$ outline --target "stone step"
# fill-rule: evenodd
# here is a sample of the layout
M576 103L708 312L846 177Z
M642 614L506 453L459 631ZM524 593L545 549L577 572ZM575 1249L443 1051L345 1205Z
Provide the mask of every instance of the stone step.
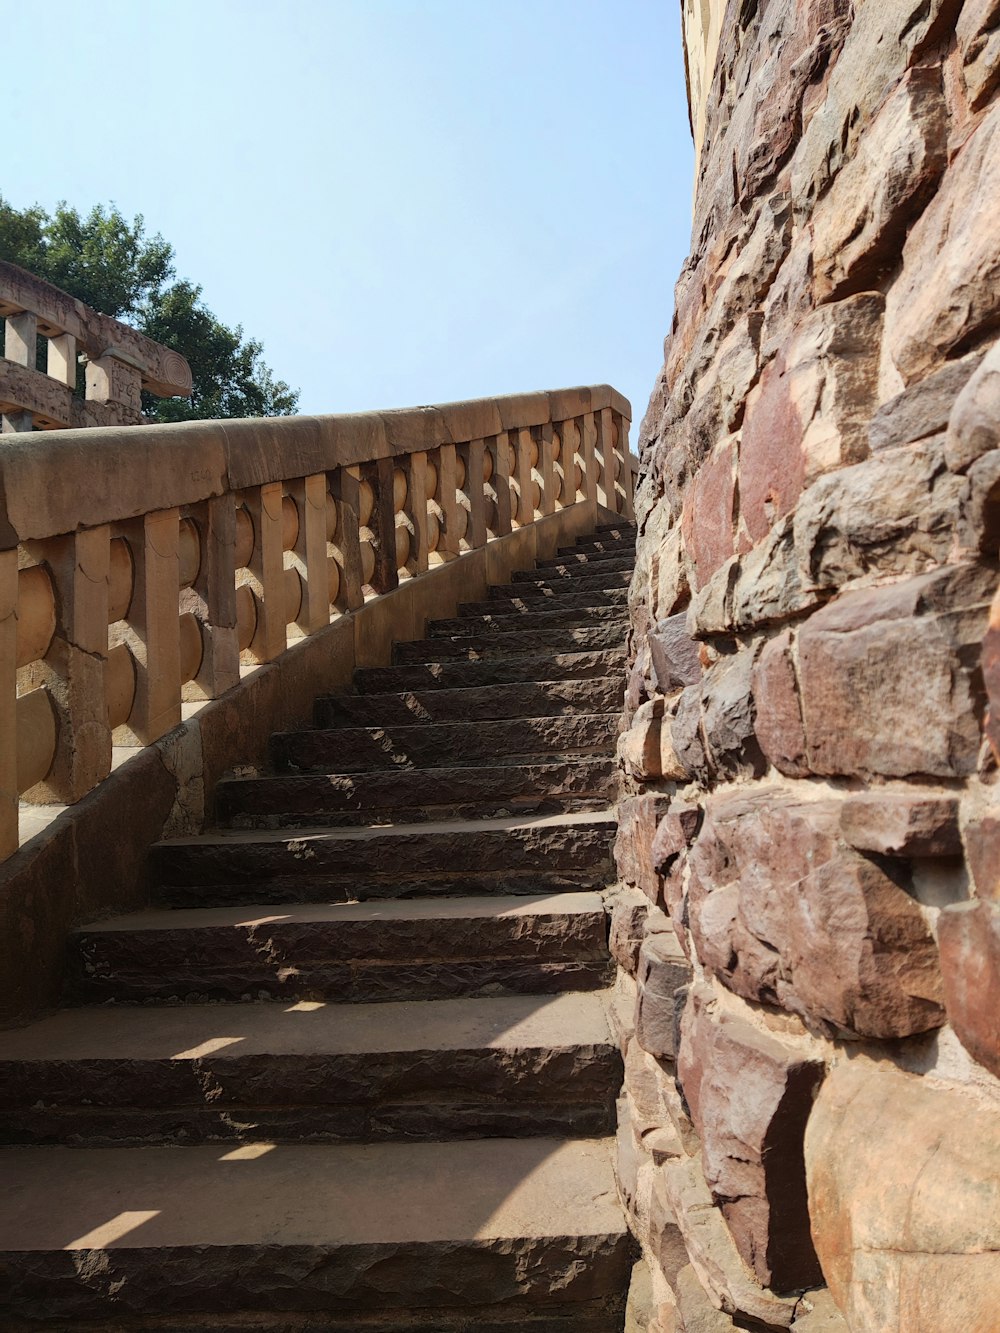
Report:
M246 828L273 828L323 824L331 826L383 822L391 815L396 823L441 818L471 818L536 813L554 813L562 809L606 807L616 794L615 763L609 758L576 757L571 759L493 766L398 770L352 775L307 774L225 779L215 787L216 815L223 825Z
M581 651L605 651L623 647L625 637L625 620L621 619L607 626L555 627L536 631L528 628L515 628L510 632L467 634L394 643L393 662L397 665L460 658L473 661L486 657L498 659L545 653L560 654Z
M109 1006L64 1010L18 1031L0 1033L0 1142L81 1146L204 1141L338 1142L483 1136L598 1135L614 1129L614 1094L622 1079L619 1051L610 1034L601 993L341 1005L305 1001L289 1007L271 1002L230 1006L223 1013L209 1005Z
M629 536L616 536L608 534L581 539L570 545L558 547L556 552L557 556L575 555L579 553L609 555L621 553L634 554L636 543L635 535L633 531Z
M150 849L148 864L157 902L178 906L236 903L281 903L310 901L321 895L332 901L403 897L414 894L495 894L553 892L563 887L599 888L611 880L611 847L616 826L613 812L599 811L542 816L329 829L219 831L205 835L161 841Z
M525 613L568 608L585 608L596 605L606 608L627 606L628 586L606 589L597 587L577 592L568 589L563 594L551 587L539 588L527 583L526 585L504 585L504 589L491 588L489 600L462 604L459 609L459 615L466 616Z
M635 560L614 560L588 561L586 557L581 555L580 560L568 560L560 559L537 562L532 569L516 569L511 576L511 584L535 584L540 583L564 587L570 579L573 584L608 579L614 586L620 579L626 585L631 581Z
M535 681L459 689L435 689L383 694L323 696L314 704L314 720L317 727L326 729L345 726L387 727L470 720L481 722L522 717L542 717L617 712L623 703L624 679L620 675L572 680Z
M551 570L546 574L536 570L513 573L511 583L493 586L490 591L491 596L495 593L503 595L541 590L548 594L561 596L566 592L584 591L597 588L614 590L628 589L633 573L632 566L620 570L588 572L585 567L574 566L569 569Z
M430 722L404 726L343 727L336 729L277 733L271 737L271 754L276 771L325 772L343 774L393 769L455 767L522 761L533 756L597 753L607 755L613 752L619 723L617 712L548 717L517 717L490 721Z
M581 679L622 674L625 667L624 646L608 650L526 655L504 660L430 662L388 667L360 668L354 671L353 681L356 691L365 694L453 688L473 688L518 682Z
M296 1329L299 1314L323 1312L315 1330L388 1333L415 1328L410 1311L419 1311L423 1332L489 1328L491 1317L515 1316L510 1333L547 1313L538 1332L618 1333L633 1250L615 1190L610 1140L534 1138L457 1142L308 1145L245 1144L220 1154L219 1146L118 1148L15 1147L1 1150L5 1205L0 1223L0 1263L5 1285L5 1332L64 1319L76 1330L144 1327L166 1329Z
M464 612L457 617L430 621L427 629L432 638L467 635L532 633L559 627L598 626L616 626L624 639L628 624L628 608L622 605L591 605L517 610L506 613L498 609L478 614Z
M634 557L632 553L618 554L577 552L536 561L534 571L524 571L524 579L552 577L555 572L564 571L567 577L586 576L625 571L631 572L634 567ZM512 573L512 581L522 581L520 572Z
M354 1003L593 990L608 984L614 970L607 951L607 923L602 899L598 893L563 893L545 896L442 898L292 905L276 911L269 905L181 910L147 910L80 928L71 938L69 957L72 996L80 1002L331 1000Z

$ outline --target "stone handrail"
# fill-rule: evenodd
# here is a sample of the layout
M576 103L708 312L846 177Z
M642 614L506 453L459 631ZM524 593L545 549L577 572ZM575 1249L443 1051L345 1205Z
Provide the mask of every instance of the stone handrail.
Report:
M191 423L11 436L0 453L0 861L18 849L18 797L37 803L76 802L110 773L113 745L150 745L181 721L182 703L214 699L239 682L242 669L277 659L295 638L309 636L400 583L565 507L586 501L631 518L634 467L628 451L629 403L610 387L601 386L380 413Z
M0 358L0 405L4 434L43 429L139 424L142 420L140 393L144 389L158 396L191 396L191 370L185 358L119 321L95 311L67 293L11 263L0 261L0 315L5 321L3 354ZM85 399L76 398L77 360L81 352L85 358ZM37 337L46 338L46 371L36 369Z

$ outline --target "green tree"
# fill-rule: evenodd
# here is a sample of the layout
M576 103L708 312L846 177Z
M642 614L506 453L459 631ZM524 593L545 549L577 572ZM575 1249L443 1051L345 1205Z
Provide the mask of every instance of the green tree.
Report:
M176 278L173 247L159 234L147 238L142 215L129 222L116 206L96 206L85 216L62 202L51 215L37 205L19 211L0 197L0 256L51 282L101 312L130 324L150 337L185 356L191 366L193 386L192 400L144 397L144 409L154 420L171 421L202 418L288 415L295 411L299 393L275 378L263 359L260 341L245 337L241 326L230 328L218 320L202 299L202 288Z

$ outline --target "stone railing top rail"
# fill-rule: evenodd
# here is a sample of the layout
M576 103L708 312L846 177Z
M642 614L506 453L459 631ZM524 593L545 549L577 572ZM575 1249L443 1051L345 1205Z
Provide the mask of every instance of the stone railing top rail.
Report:
M14 264L0 260L0 316L9 317L28 312L36 317L38 334L51 338L67 334L76 339L76 350L95 362L109 356L134 368L139 372L143 388L158 396L190 396L192 389L191 370L185 358L118 320L98 312L62 290Z
M630 420L630 403L608 384L465 401L443 405L339 415L207 421L148 426L139 431L129 427L68 430L6 438L0 454L0 551L17 544L137 517L150 511L191 504L250 487L493 436L502 432L566 421L608 408Z

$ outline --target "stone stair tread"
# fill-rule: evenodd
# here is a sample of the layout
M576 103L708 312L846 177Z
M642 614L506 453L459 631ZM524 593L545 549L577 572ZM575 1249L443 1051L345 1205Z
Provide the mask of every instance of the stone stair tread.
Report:
M360 668L354 672L354 684L359 693L383 693L416 689L459 688L505 683L528 682L544 679L591 679L597 676L606 676L617 668L623 668L625 659L624 647L611 649L585 650L552 654L527 653L501 660L489 659L478 661L432 661L395 666Z
M422 899L389 899L361 902L312 902L283 905L277 912L272 904L252 904L189 908L150 908L101 921L76 929L76 936L95 936L140 931L176 931L190 929L253 929L263 926L302 926L351 922L397 922L481 918L590 915L604 912L602 897L593 891L529 896L461 897Z
M588 624L576 626L556 626L546 629L517 628L475 634L445 635L395 643L393 649L394 664L401 665L416 662L435 662L443 658L466 658L471 661L486 657L505 659L538 654L539 650L556 654L584 650L612 650L624 643L624 624L613 623L609 624Z
M614 810L607 809L602 811L567 812L525 817L520 815L477 819L444 819L431 823L391 824L331 829L323 826L297 828L291 838L285 830L214 829L209 833L161 840L156 846L160 848L202 846L219 842L234 844L258 844L294 842L362 842L394 837L451 835L468 833L520 831L564 827L605 825L609 828L617 827Z
M435 723L501 720L517 716L553 716L602 711L593 707L594 699L614 698L619 707L625 684L619 675L565 680L544 680L487 686L475 686L347 695L323 695L317 699L314 708L318 725L329 728L356 725L396 725L395 719L400 713L405 720L397 725L423 725ZM370 722L357 722L352 715L371 718ZM338 707L344 715L342 719L333 720Z
M23 1028L0 1033L0 1062L101 1061L192 1061L211 1057L212 1063L263 1055L353 1054L534 1048L557 1049L583 1045L612 1045L602 992L568 992L553 996L514 996L355 1004L300 1002L289 1007L269 1001L225 1007L200 1005L92 1006L64 1009Z
M531 1138L518 1140L330 1145L260 1145L114 1148L8 1148L1 1151L6 1204L0 1226L0 1249L9 1294L7 1314L38 1316L38 1282L46 1282L46 1315L99 1318L110 1310L157 1315L246 1309L263 1289L275 1324L280 1309L323 1309L336 1316L417 1306L467 1309L505 1298L515 1282L537 1300L586 1301L624 1291L632 1251L613 1180L611 1143L606 1139ZM99 1251L115 1282L93 1283L82 1254Z

